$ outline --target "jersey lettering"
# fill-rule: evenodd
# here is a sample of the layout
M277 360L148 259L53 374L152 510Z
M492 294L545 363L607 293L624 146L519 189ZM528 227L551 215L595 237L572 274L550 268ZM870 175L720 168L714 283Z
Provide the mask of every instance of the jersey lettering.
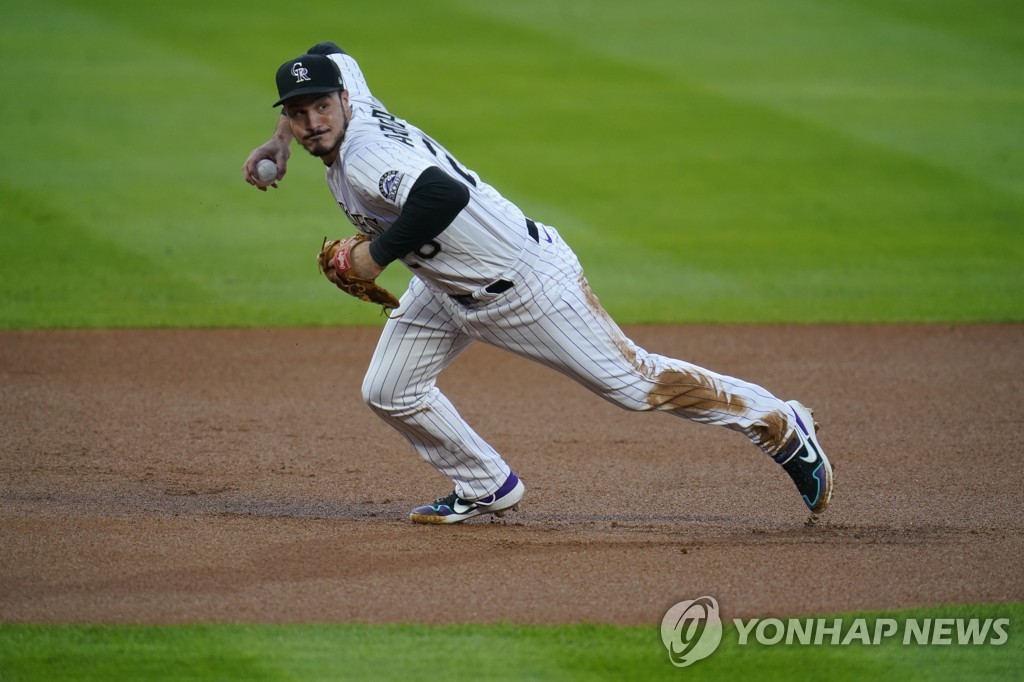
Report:
M339 201L339 205L345 213L351 223L365 233L371 235L377 235L382 233L378 220L373 217L351 212L348 209L343 203Z
M399 121L396 117L387 112L376 109L372 109L372 116L378 120L378 124L385 137L398 141L410 147L414 146L411 136L406 126Z

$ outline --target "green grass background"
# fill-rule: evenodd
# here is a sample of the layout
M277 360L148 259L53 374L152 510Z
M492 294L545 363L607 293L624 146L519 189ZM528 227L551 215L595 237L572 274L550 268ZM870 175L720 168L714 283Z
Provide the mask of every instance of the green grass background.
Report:
M268 1L142 3L125 0L6 2L0 32L5 94L0 100L0 328L378 324L377 311L344 298L318 277L312 258L323 236L352 231L322 181L322 166L299 148L281 190L263 194L241 182L240 167L249 150L267 138L275 122L273 74L279 64L318 40L333 38L359 59L375 92L391 109L427 130L537 220L557 226L575 246L599 295L620 322L971 321L1024 319L1024 4L1016 0L755 0L687 1L477 0L309 2L296 7ZM398 264L383 279L400 290L410 275Z
M869 613L868 618L889 617L900 622L899 635L879 645L756 645L739 646L735 628L729 623L714 654L682 670L671 666L656 623L650 627L465 625L454 626L321 624L294 626L249 625L201 626L62 626L0 625L0 672L5 680L19 681L140 679L151 680L376 680L431 681L451 679L500 680L757 680L787 682L795 680L899 680L903 682L947 680L1020 680L1024 655L1020 627L1024 604L1001 604ZM1003 645L902 645L905 619L941 618L1009 618L1008 639ZM854 618L867 614L839 614L849 630Z
M576 248L601 299L620 322L1022 321L1024 312L1024 4L1016 0L614 0L454 0L285 4L268 0L143 3L126 0L4 2L0 49L4 71L0 118L0 328L254 326L380 324L375 309L347 299L322 281L312 261L322 236L351 232L326 189L319 163L297 150L282 190L261 194L240 181L240 167L249 150L267 138L275 122L273 72L280 63L316 41L334 39L359 59L375 93L395 112L427 130L535 219L557 226ZM1004 648L872 647L724 650L685 672L671 668L652 628L360 625L136 627L0 625L0 679L433 679L455 675L489 679L797 679L827 672L830 679L1019 679L1024 665L1018 627ZM932 616L979 612L1021 618L1020 604L931 610ZM397 265L383 276L390 288L402 289L409 274Z

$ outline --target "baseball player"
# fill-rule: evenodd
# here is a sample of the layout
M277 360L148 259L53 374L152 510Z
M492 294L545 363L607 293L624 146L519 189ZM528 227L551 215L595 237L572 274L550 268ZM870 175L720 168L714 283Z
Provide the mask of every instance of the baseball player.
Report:
M243 167L244 180L264 190L284 177L292 139L324 163L331 192L360 236L326 243L318 259L327 279L355 296L382 304L390 313L362 385L362 397L370 408L406 438L420 456L455 483L452 493L410 511L412 522L451 524L483 514L501 515L518 507L526 488L496 449L476 433L435 385L436 376L475 340L518 354L568 375L601 397L631 411L656 410L702 423L719 425L744 434L790 476L812 513L824 512L832 497L832 468L817 439L811 411L795 401L784 402L759 386L644 350L629 339L603 309L588 284L577 257L555 228L529 218L431 136L391 113L372 94L356 61L333 43L325 42L282 64L276 76L281 117L270 140L251 152ZM412 272L411 283L399 302L375 283L377 275L398 259ZM263 158L275 161L278 177L261 183L255 169Z

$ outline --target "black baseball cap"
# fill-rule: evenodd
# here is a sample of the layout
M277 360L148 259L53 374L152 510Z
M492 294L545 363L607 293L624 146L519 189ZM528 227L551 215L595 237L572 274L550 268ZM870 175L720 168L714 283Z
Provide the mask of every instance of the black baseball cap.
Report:
M279 67L276 77L276 81L280 99L274 103L274 107L281 105L287 100L298 96L312 94L324 94L345 89L339 68L331 58L325 55L307 53L286 62Z

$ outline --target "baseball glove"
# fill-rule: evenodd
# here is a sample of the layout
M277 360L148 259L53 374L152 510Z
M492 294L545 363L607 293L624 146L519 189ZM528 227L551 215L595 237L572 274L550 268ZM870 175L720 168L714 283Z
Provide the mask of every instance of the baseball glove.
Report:
M381 305L383 314L388 315L389 311L398 308L400 303L393 294L372 280L356 276L351 270L351 252L359 244L370 239L366 235L358 234L343 240L328 240L325 236L317 261L320 271L330 281L347 294L364 301Z

